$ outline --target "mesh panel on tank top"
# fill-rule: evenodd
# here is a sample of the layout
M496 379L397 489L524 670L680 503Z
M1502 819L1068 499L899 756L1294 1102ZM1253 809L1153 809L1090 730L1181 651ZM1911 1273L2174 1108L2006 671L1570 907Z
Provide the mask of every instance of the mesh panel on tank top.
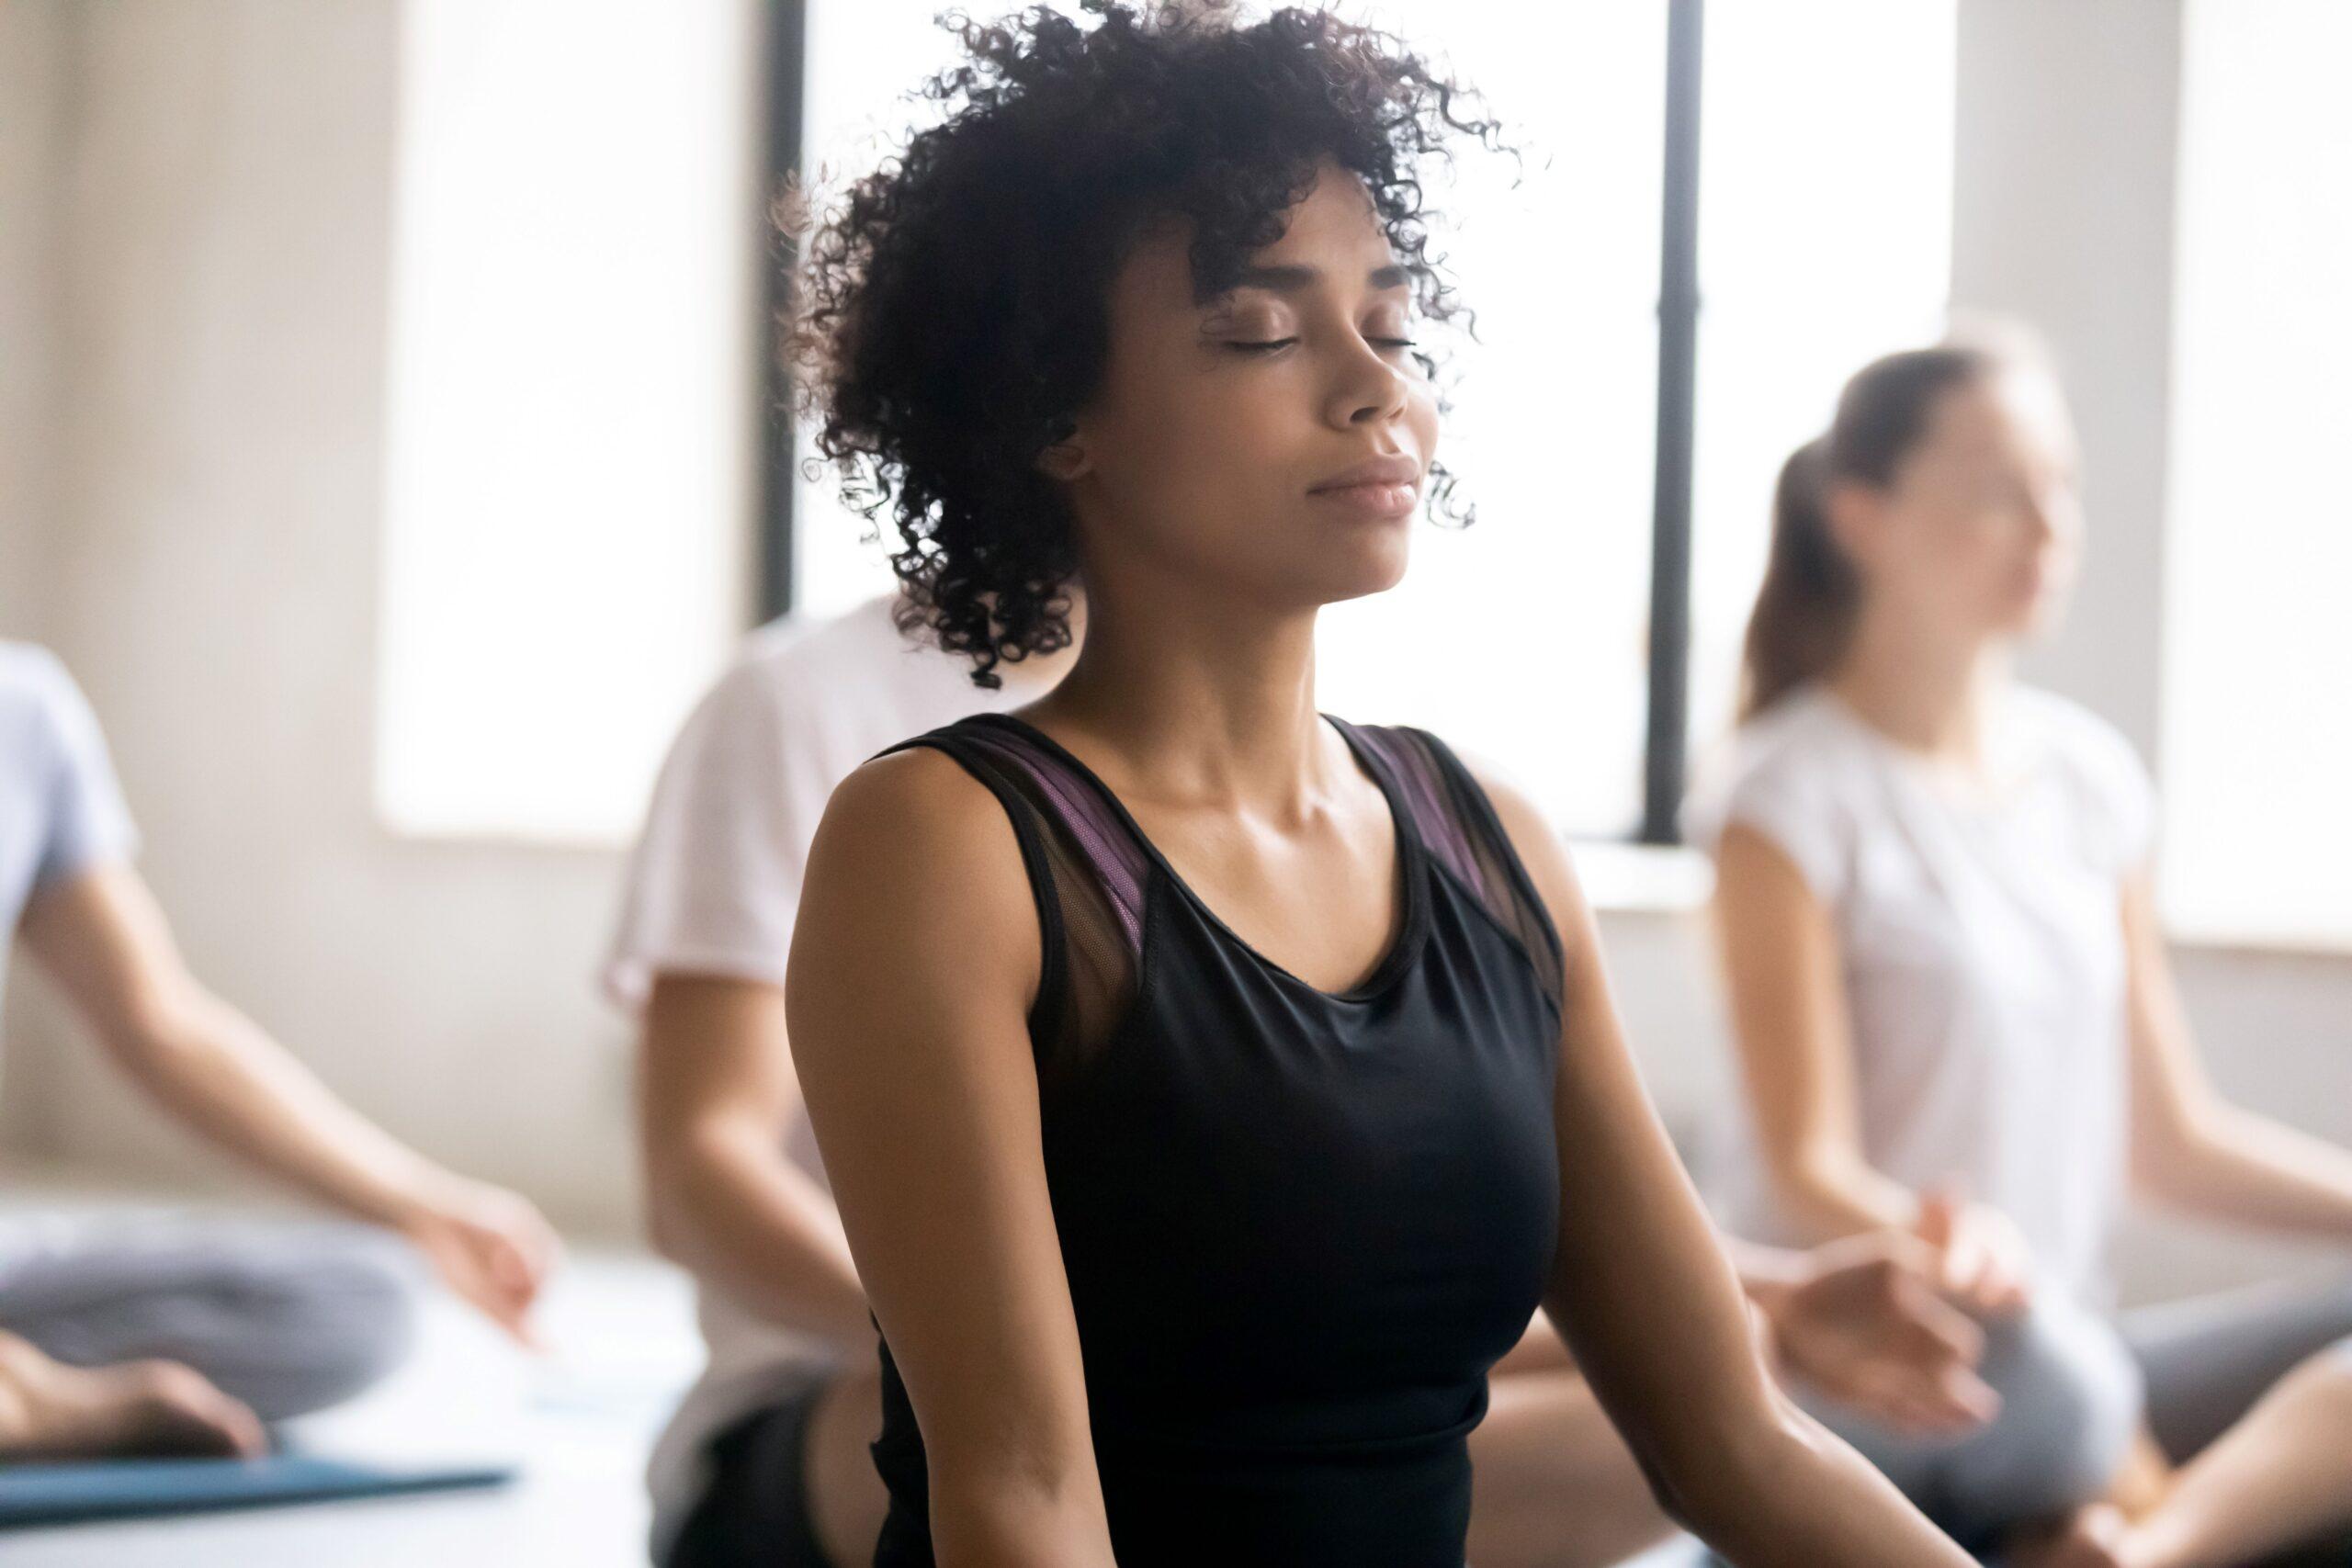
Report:
M1527 954L1544 993L1556 1008L1563 1004L1564 958L1556 931L1483 789L1442 740L1425 731L1406 727L1344 726L1391 772L1423 843L1434 862L1453 875Z
M1110 1037L1132 1003L1139 962L1150 860L1102 792L1037 734L1019 724L989 722L997 716L976 716L905 743L946 752L994 793L1012 821L1035 896L1044 942L1039 990L1029 1021L1040 1075L1048 1077L1081 1064Z
M1029 1022L1041 1077L1049 1077L1089 1061L1115 1032L1134 999L1143 948L1148 889L1157 867L1124 810L1081 763L1048 738L1011 715L977 715L901 744L944 750L993 792L1012 820L1035 894L1044 942L1039 991ZM1542 991L1556 1008L1562 1004L1563 962L1558 937L1483 791L1442 741L1419 729L1333 722L1357 743L1358 755L1384 772L1429 858L1459 883L1526 955Z

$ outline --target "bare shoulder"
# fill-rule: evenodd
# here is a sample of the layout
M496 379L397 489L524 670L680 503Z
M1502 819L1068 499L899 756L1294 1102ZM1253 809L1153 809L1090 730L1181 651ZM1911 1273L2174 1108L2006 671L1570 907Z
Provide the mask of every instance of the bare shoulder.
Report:
M991 790L944 752L918 746L870 761L848 774L829 799L814 840L792 957L796 973L811 962L864 968L885 954L899 979L910 986L943 977L959 985L1016 980L1034 991L1041 947L1035 902L1013 823Z
M989 790L946 753L929 746L914 746L867 761L845 776L829 799L819 831L854 840L868 851L882 852L912 837L933 850L989 839L986 829L1005 820Z

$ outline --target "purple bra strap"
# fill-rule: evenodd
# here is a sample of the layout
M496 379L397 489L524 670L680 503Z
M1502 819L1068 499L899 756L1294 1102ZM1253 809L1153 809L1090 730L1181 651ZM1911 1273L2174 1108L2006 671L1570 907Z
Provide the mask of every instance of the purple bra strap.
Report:
M1132 952L1141 952L1145 887L1149 869L1148 855L1099 790L1074 771L1069 762L1012 725L967 724L967 738L992 750L1033 782L1036 794L1080 850L1106 895Z
M1484 876L1458 811L1449 807L1450 792L1427 748L1407 730L1383 726L1350 725L1344 728L1384 764L1397 785L1423 844L1480 898L1486 898Z

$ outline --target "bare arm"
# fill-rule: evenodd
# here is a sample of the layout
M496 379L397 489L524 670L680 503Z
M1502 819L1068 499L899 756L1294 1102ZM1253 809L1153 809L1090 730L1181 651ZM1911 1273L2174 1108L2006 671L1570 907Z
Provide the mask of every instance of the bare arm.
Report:
M1821 1240L1881 1226L1911 1227L1917 1216L1917 1196L1870 1167L1861 1151L1855 1102L1850 1037L1840 984L1838 942L1828 913L1786 855L1755 829L1735 821L1723 834L1718 857L1714 922L1736 1041L1762 1156L1784 1207Z
M870 762L837 789L817 834L786 977L787 1013L799 1070L854 1256L914 1408L929 1461L932 1534L941 1568L1105 1568L1114 1562L1091 1442L1080 1345L1045 1175L1035 1075L1026 1021L1042 962L1037 920L1015 840L995 799L946 758L919 750Z
M1597 931L1563 849L1532 804L1513 791L1488 786L1566 945L1566 999L1555 1111L1562 1170L1558 1258L1544 1303L1666 1508L1736 1563L1959 1568L1970 1560L1913 1509L1885 1479L1781 1396L1760 1362L1736 1279L1635 1075L1600 960Z
M553 1233L528 1202L510 1193L453 1175L397 1141L335 1098L318 1078L248 1019L203 987L183 963L164 915L134 870L110 862L40 893L25 913L21 938L128 1075L168 1111L220 1145L310 1196L357 1217L401 1229L418 1243L454 1287L512 1331L527 1337L527 1313L558 1249Z
M2198 1058L2160 930L2148 877L2134 877L2121 901L2128 962L2128 1005L2132 1088L2131 1150L2134 1184L2152 1197L2206 1217L2352 1242L2352 1154L2280 1122L2233 1106L2213 1089Z
M653 1240L666 1257L778 1325L871 1352L872 1333L865 1297L831 1198L782 1152L782 1136L801 1099L786 1032L786 1005L781 988L757 981L666 974L657 978L643 1021L639 1057L639 1124Z

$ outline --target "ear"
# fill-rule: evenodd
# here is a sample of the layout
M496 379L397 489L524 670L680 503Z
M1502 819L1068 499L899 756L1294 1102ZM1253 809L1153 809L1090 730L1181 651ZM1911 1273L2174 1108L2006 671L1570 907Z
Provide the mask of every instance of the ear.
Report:
M1065 483L1074 481L1091 470L1091 457L1074 421L1064 421L1062 435L1041 452L1036 459L1036 468L1048 477Z
M1887 512L1884 494L1874 487L1856 479L1843 479L1832 481L1822 500L1823 517L1832 543L1850 562L1862 563L1873 558L1885 525Z

